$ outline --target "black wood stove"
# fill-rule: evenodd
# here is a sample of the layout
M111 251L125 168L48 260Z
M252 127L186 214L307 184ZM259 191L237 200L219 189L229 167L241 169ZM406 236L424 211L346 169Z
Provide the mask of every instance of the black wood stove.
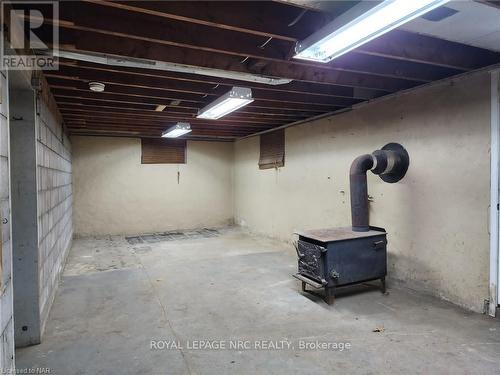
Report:
M306 291L307 284L316 289L325 288L325 301L329 304L333 304L336 288L374 280L381 280L381 291L385 293L385 279L387 272L387 241L385 229L369 226L368 209L367 178L365 173L369 170L381 177L385 181L391 183L397 182L405 175L409 165L409 155L401 145L395 143L391 143L370 154L363 155L355 159L351 166L350 173L350 183L352 227L344 227L302 231L296 233L299 237L295 245L298 256L298 273L294 275L302 283L302 291Z

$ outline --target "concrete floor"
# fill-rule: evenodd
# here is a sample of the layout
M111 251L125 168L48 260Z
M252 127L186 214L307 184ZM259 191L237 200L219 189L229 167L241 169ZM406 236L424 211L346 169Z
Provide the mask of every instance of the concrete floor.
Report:
M378 373L491 374L500 372L500 325L498 320L467 312L431 297L389 286L388 295L382 295L375 287L361 286L356 294L346 290L331 307L318 298L298 292L298 282L290 276L296 269L295 253L282 243L249 235L238 229L226 229L217 237L130 245L121 237L75 240L46 329L42 344L16 351L17 368L49 368L57 375L88 374L329 374L335 373L366 374ZM328 344L349 343L351 348L342 350L300 350L300 342L313 342ZM200 350L193 348L197 340L223 340L227 350ZM183 348L151 349L151 339L178 342ZM228 347L240 339L253 349L234 350ZM283 349L267 350L261 348L274 344Z

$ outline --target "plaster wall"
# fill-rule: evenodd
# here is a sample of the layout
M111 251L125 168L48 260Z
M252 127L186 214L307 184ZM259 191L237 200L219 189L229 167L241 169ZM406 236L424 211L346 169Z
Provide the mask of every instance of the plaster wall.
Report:
M254 231L283 240L290 241L295 230L350 225L349 168L352 160L359 155L372 152L390 141L403 144L410 154L411 164L406 177L398 184L386 184L378 176L368 173L369 195L373 197L370 207L370 224L388 229L389 276L413 288L426 291L476 311L482 311L484 299L488 297L489 251L488 217L489 203L490 91L489 74L481 73L454 81L431 86L363 106L355 110L286 129L286 155L285 166L277 170L258 170L259 136L237 141L235 145L234 188L235 222Z
M74 217L76 234L83 236L93 235L140 234L178 229L185 229L223 226L233 222L232 178L233 147L231 143L219 142L187 141L187 164L141 164L141 141L136 138L120 138L76 136L72 139L73 154L75 209Z

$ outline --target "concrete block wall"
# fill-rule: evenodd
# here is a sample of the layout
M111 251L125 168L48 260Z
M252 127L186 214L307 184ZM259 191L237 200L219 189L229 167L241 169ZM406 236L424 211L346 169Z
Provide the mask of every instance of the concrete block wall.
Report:
M13 313L13 292L11 272L12 268L12 264L10 234L10 217L9 146L8 105L8 98L7 75L7 71L0 71L0 91L1 95L0 104L0 223L2 239L2 252L1 256L2 266L0 294L0 370L7 371L14 368L14 336Z
M48 91L47 85L43 81L42 90L37 96L37 180L38 202L38 234L39 256L39 301L42 332L55 295L59 278L65 263L65 259L70 249L73 231L72 218L72 178L71 145L62 125L62 119L58 111L52 96Z

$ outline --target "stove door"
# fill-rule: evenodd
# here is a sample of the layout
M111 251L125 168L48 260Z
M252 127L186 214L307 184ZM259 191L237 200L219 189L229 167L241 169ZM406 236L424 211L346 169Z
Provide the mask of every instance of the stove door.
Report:
M327 284L324 275L324 253L326 250L325 248L315 244L299 240L296 245L297 253L299 258L298 263L298 272L301 274L319 282L323 284Z

